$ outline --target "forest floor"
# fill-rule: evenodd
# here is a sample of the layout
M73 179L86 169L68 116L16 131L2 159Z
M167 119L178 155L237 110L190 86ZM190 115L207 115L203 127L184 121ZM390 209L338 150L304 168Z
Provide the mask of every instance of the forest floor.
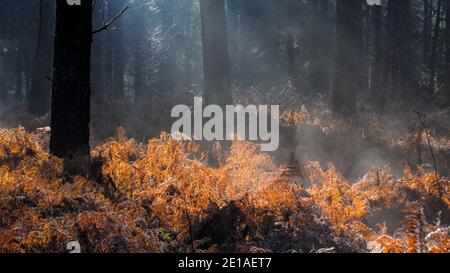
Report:
M361 252L450 252L449 215L450 202L448 170L450 143L446 118L437 118L444 113L429 115L428 120L439 120L425 125L426 130L404 125L404 131L398 128L405 121L391 118L355 122L331 117L318 107L310 112L304 107L297 110L285 111L282 116L282 143L295 139L295 147L285 146L276 154L261 153L257 144L237 140L224 147L215 144L214 155L208 154L195 142L176 142L167 132L144 143L128 137L122 127L114 137L94 141L90 162L66 162L48 154L48 130L33 130L46 124L46 118L33 120L33 125L26 126L28 118L17 119L2 127L15 127L15 121L27 127L28 131L21 127L0 130L0 252L65 252L68 242L79 241L82 252ZM282 164L293 150L300 157L303 186L290 181ZM433 156L438 163L418 165L416 160L430 163ZM214 167L206 163L213 155L217 163ZM73 168L84 171L87 175L74 175ZM376 163L384 166L370 169Z

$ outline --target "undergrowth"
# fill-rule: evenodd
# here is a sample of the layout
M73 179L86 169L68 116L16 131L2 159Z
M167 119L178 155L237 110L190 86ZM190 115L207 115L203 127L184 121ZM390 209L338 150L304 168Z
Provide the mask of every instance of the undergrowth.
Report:
M424 167L416 170L405 168L403 178L394 178L389 168L382 170L372 170L357 183L349 183L331 163L325 171L318 162L308 162L304 167L308 189L291 183L281 175L282 171L268 155L259 152L256 144L240 141L233 142L229 148L215 147L219 163L217 168L204 163L208 156L193 142L177 142L166 132L144 144L128 138L123 130L91 151L90 173L85 176L74 176L66 173L63 160L52 156L45 149L45 136L39 133L28 133L22 128L8 130L0 130L0 252L64 252L69 241L78 241L83 252L369 252L449 252L448 210L450 205L449 180Z

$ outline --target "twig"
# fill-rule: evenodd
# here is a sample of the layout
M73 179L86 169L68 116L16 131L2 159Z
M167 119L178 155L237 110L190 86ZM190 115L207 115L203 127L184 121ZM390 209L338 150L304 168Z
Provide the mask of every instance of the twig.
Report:
M423 165L422 148L422 141L423 127L419 117L419 121L417 125L416 123L413 133L413 136L415 148L416 157L417 161L417 165Z
M201 167L200 168L208 177L212 177L211 176L206 170Z
M128 165L134 169L134 170L138 172L142 175L145 175L145 173L135 166L128 162L124 159L116 155L111 155L114 157L118 159L124 163Z
M95 34L100 32L109 28L111 24L112 24L129 8L127 5L126 7L121 10L123 11L121 11L117 14L108 22L101 27L96 30L93 31L92 34Z
M192 252L195 253L195 249L194 245L193 238L192 223L188 212L186 211L188 210L185 210L185 214L189 225L190 243L191 241Z
M427 142L430 152L432 158L433 166L436 178L436 182L438 187L438 192L440 200L443 201L443 196L444 192L442 192L446 189L443 189L440 183L440 180L437 168L437 165L435 156L431 143L429 132L425 122L425 115L419 112L418 111L418 115L420 123L421 123L426 136Z

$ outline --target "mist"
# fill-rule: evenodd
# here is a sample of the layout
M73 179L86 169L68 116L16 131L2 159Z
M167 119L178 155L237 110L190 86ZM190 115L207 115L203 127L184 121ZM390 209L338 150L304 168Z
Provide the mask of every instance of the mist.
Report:
M392 19L391 6L375 7L362 4L353 32L343 29L336 29L338 6L332 1L244 1L228 0L226 4L226 17L231 83L234 103L280 104L282 111L296 111L303 105L318 116L325 116L315 109L318 103L323 103L322 111L360 120L351 134L332 144L323 136L323 131L314 126L296 129L296 145L285 144L304 163L310 160L319 160L325 164L335 162L350 176L358 176L370 168L392 164L400 171L404 162L411 162L414 155L403 155L393 160L386 148L362 141L371 137L367 131L373 125L364 123L377 122L386 116L403 121L401 126L392 126L387 129L393 135L400 137L409 133L415 122L414 111L428 113L437 109L448 110L448 90L445 80L446 67L441 65L445 60L446 52L442 41L434 41L431 33L425 33L427 26L421 1L411 1L408 23L417 32L423 32L423 38L410 45L402 44L410 55L396 57L388 45L394 41L389 28L379 29L376 23L388 24ZM160 131L169 130L171 123L169 109L178 104L192 105L193 97L205 94L203 70L201 17L199 1L118 0L114 1L96 1L93 10L93 29L98 29L127 6L126 11L105 30L93 35L91 66L92 107L91 142L99 143L113 135L118 127L124 127L129 135L141 141L159 135ZM55 3L51 1L24 3L17 1L4 1L1 19L1 44L2 52L0 60L2 103L2 127L25 126L31 131L43 126L49 126L50 94L52 75L52 62ZM359 49L344 57L349 63L341 69L336 61L339 43ZM430 68L436 81L432 84L432 94L428 91ZM11 107L23 110L15 116L11 114ZM407 70L393 71L400 65L406 65ZM341 32L342 41L336 39L336 31ZM439 132L440 136L448 134L448 128ZM404 76L411 80L399 79L396 84L395 78ZM343 101L337 96L342 88ZM352 152L342 154L341 147ZM352 84L339 84L342 79ZM442 122L448 123L448 115ZM429 57L434 64L431 69Z
M234 240L238 227L246 226L240 239L246 247L285 252L295 249L314 251L317 243L325 249L329 244L339 251L364 252L374 236L394 235L400 227L407 243L408 227L401 224L406 209L414 208L415 216L425 214L429 231L443 232L434 220L440 216L444 225L449 222L447 194L450 158L450 1L393 0L376 3L352 0L85 0L78 6L68 6L65 0L16 1L2 0L0 12L0 135L0 170L8 183L0 184L0 195L18 188L11 183L35 176L42 180L33 183L40 189L49 180L85 184L109 201L104 206L120 207L130 200L147 212L183 204L173 218L171 213L161 212L145 223L135 227L158 237L177 234L176 248L169 248L161 239L160 251L195 251L194 242L207 250L237 251L239 244ZM260 106L280 110L279 119L274 118L270 138L278 149L261 152L252 146L263 142L257 140L239 141L230 132L228 140L177 142L169 135L177 119L171 116L171 110L180 105L190 116L195 108L194 98L200 98L203 103L224 108L229 105ZM97 211L103 210L89 197L65 201ZM319 239L298 219L304 219L327 239ZM81 241L81 246L93 252L97 250L93 243ZM56 211L63 215L67 206L58 203ZM333 244L343 234L353 239ZM361 235L360 224L374 233ZM53 208L40 214L53 219ZM192 185L207 192L190 192ZM300 208L312 201L307 213ZM271 204L252 203L262 199ZM136 242L136 249L147 249ZM245 126L253 125L249 116ZM282 237L293 243L284 245ZM23 176L28 167L34 171ZM386 230L379 227L384 220ZM260 124L250 128L262 129ZM231 220L222 215L233 215Z

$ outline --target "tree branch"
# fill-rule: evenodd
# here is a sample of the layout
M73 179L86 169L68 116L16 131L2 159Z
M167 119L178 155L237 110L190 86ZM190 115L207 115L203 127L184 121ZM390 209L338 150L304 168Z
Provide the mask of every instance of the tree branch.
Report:
M92 34L95 34L100 32L104 30L107 30L110 26L112 24L121 16L122 16L129 7L127 6L124 8L109 21L101 27L93 31Z

